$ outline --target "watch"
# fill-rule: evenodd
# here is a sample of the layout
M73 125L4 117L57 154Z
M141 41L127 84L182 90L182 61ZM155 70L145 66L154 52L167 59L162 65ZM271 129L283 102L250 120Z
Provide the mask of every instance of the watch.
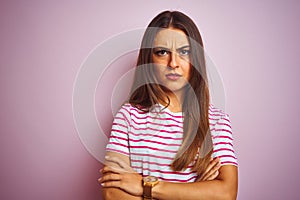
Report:
M152 200L153 199L152 196L152 188L159 183L159 181L157 177L152 176L148 176L143 178L143 195L144 199L148 199Z

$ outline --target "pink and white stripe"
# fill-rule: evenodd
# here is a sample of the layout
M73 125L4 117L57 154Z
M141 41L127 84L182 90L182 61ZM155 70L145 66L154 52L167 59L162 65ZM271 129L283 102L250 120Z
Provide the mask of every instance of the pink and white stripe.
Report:
M162 180L174 182L193 182L197 179L197 174L191 170L192 164L185 170L178 172L173 171L170 166L182 142L183 136L183 120L184 118L182 113L176 113L172 112L167 108L161 111L164 107L160 105L155 106L153 112L144 112L128 104L124 104L116 115L114 120L108 145L106 150L123 154L130 157L132 168L144 176L151 175L158 177ZM230 121L228 116L220 110L215 108L211 105L209 109L209 118L211 134L213 142L213 153L212 157L219 157L222 165L237 165L237 161L233 147L233 139Z

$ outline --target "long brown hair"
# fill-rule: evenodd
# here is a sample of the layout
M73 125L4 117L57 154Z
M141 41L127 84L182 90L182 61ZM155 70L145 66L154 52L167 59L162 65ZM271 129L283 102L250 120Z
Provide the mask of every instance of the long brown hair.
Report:
M149 24L144 34L138 58L134 80L129 100L129 104L147 111L154 105L160 102L165 102L168 106L170 101L165 92L168 89L158 84L155 76L153 72L153 62L152 58L153 52L153 44L156 34L163 28L174 28L182 30L188 36L191 48L190 60L191 65L189 85L185 87L185 93L182 108L184 114L183 131L184 131L183 142L172 163L171 168L176 171L180 171L186 169L190 164L194 165L192 169L201 175L209 163L212 152L212 140L210 135L208 114L209 106L209 92L206 69L202 38L197 27L189 17L178 11L164 11L156 16Z

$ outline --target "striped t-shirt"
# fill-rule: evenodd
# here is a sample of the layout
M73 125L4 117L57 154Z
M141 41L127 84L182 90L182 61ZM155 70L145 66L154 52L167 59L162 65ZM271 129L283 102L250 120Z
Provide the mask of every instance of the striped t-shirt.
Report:
M184 171L173 171L170 167L178 150L181 145L183 137L183 112L172 112L167 108L159 104L155 105L153 109L149 112L144 112L128 103L123 105L115 116L112 127L110 138L106 150L122 154L130 157L131 167L136 171L144 176L152 175L158 177L160 180L172 182L193 182L197 179L197 174L191 170L192 164ZM210 105L209 112L209 120L213 146L213 152L212 157L219 157L222 165L237 165L237 161L233 147L233 139L229 117L220 110Z

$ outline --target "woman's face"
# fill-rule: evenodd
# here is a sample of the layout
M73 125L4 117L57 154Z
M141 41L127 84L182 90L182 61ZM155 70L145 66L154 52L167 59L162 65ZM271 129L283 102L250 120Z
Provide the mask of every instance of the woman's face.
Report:
M190 77L190 45L188 40L188 36L180 29L168 28L169 29L164 29L158 32L154 40L153 59L154 64L155 62L155 74L160 84L161 84L169 89L174 92L179 91L187 84Z

